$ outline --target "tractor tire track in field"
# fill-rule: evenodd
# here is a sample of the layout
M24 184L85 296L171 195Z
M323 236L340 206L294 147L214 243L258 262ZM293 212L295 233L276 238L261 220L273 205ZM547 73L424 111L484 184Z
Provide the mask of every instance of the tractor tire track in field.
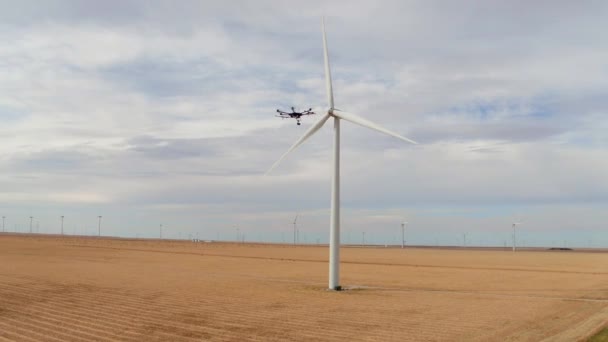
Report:
M160 331L162 335L176 335L176 329L184 334L177 334L182 340L190 339L182 335L210 336L211 334L226 333L225 329L214 328L181 323L159 315L155 318L155 313L162 312L173 312L180 308L193 305L193 300L172 300L172 305L165 305L157 303L152 307L146 308L147 301L137 300L130 294L121 295L119 291L104 294L96 293L94 298L88 298L75 291L50 301L46 295L52 287L38 284L28 284L29 291L23 291L24 286L6 286L0 287L0 293L27 298L29 302L34 302L35 311L39 313L46 311L61 317L52 319L38 316L41 323L41 328L50 327L47 321L60 322L67 326L66 330L74 332L70 325L76 325L80 331L73 334L74 338L83 337L84 339L99 340L103 335L108 335L109 339L116 339L117 336L103 332L103 327L108 328L125 330L129 327L119 325L127 318L137 315L139 323L148 333L152 330L158 331L164 329L172 331L172 333ZM242 322L254 321L260 318L260 314L239 312L238 308L239 304L235 302L231 307L214 306L221 309L215 311L214 316L216 320L227 322L233 321ZM113 306L110 313L99 307L101 303L120 302L120 307ZM229 330L255 329L254 325L232 325L227 324ZM30 327L29 323L34 316L22 310L19 316ZM195 304L210 306L223 302L225 298L214 303L212 300ZM17 300L12 303L10 299L1 302L4 306L8 304L21 305L24 303ZM61 305L70 299L76 300L79 305ZM311 328L304 324L300 325L292 324L291 328ZM329 333L323 335L339 337L342 335ZM89 317L95 317L95 321L100 323L91 323ZM67 337L62 335L63 340ZM74 314L69 313L74 310Z
M28 293L18 289L9 290L5 287L0 289L0 293L9 293L16 296L20 294L32 302L36 312L46 311L57 315L64 324L78 326L81 331L90 332L89 339L94 339L105 334L104 330L110 329L121 331L126 331L126 335L143 335L129 330L135 328L144 329L152 327L160 327L167 322L161 313L169 307L179 307L179 304L164 307L157 305L150 308L144 300L133 300L133 296L129 294L105 295L98 293L92 293L88 296L75 292L65 296L60 296L49 300L43 294L48 287L39 287L33 286L32 290ZM171 324L174 330L181 329L190 333L193 327L176 322ZM109 339L124 338L122 334L116 335L111 335ZM68 305L64 304L69 300L76 301L76 304ZM21 304L23 303L6 301L2 304ZM110 303L120 303L120 305L109 306Z
M366 265L379 266L401 267L450 269L463 270L476 270L499 271L527 272L540 273L573 274L595 275L606 276L608 272L604 272L563 270L541 269L518 268L500 267L486 267L464 266L438 265L378 262L355 261L341 260L341 264ZM242 255L229 255L206 252L202 252L166 251L154 249L127 248L123 247L94 246L89 245L69 245L74 247L104 249L155 253L188 255L201 256L207 256L224 258L247 259L300 262L313 263L327 263L328 259L316 259L288 258Z
M228 297L220 299L196 300L195 296L184 296L180 298L171 298L170 303L165 303L157 292L142 293L135 295L129 291L117 289L102 289L89 286L68 286L34 281L29 277L21 283L0 283L0 303L7 313L17 313L14 317L8 319L10 326L19 327L11 336L25 336L33 340L71 341L108 341L112 340L135 341L154 336L159 340L170 340L191 341L220 336L227 339L236 339L243 334L251 336L257 328L255 324L246 323L272 320L263 314L239 312L239 306L244 304ZM342 340L352 338L346 331L330 330L331 326L316 326L310 323L295 320L288 323L283 331L274 331L278 340L289 336L289 331L299 331L297 338L321 340ZM213 319L223 327L217 328L206 326L205 321L199 319L193 324L178 322L180 310L193 305L203 307L214 307ZM397 324L391 329L381 329L375 335L378 340L390 340L403 333L416 333L419 329L432 331L435 322L422 320L412 324ZM476 324L469 324L461 322L444 322L444 329L453 332L474 328ZM349 325L361 327L366 325L373 329L373 325L363 320L350 320ZM196 319L204 312L192 311ZM144 299L144 297L157 297L155 301ZM443 335L438 332L434 336L441 339ZM28 310L16 309L25 305ZM21 335L25 330L30 335ZM229 304L220 305L227 300Z

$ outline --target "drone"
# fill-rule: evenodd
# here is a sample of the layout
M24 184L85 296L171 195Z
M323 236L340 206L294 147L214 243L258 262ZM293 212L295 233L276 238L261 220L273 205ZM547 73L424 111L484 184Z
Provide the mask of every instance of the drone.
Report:
M307 115L311 115L316 114L312 111L312 107L307 110L300 112L296 112L294 107L290 107L292 112L285 112L278 109L276 110L279 114L275 117L280 117L284 119L287 118L295 118L297 122L297 125L301 125L300 121L302 116Z

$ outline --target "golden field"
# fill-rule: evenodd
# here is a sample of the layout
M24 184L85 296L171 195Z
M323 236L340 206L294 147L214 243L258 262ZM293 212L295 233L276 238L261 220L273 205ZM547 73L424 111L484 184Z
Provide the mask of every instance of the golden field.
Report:
M341 284L348 290L339 292L327 291L327 246L306 246L212 243L0 234L0 341L408 341L581 341L608 323L608 253L480 250L418 248L342 248Z

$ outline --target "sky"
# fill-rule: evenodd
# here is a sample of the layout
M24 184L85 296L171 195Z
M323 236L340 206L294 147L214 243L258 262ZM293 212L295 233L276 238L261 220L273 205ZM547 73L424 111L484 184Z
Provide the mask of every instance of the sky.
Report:
M277 108L310 108L321 113L326 107L320 17L325 15L336 107L357 114L421 143L415 146L347 122L342 123L342 242L373 244L400 244L401 222L407 220L407 244L461 245L465 233L468 245L511 245L511 222L522 221L517 230L518 244L529 246L608 247L608 39L608 3L601 1L372 1L356 4L349 1L62 1L0 1L0 147L0 215L5 216L5 231L27 232L31 226L41 233L59 233L63 214L65 234L96 234L101 219L101 235L156 238L162 227L164 237L232 240L293 242L293 220L297 213L300 243L327 243L329 234L332 128L330 122L267 176L263 174L321 115L303 118L302 125L275 117Z

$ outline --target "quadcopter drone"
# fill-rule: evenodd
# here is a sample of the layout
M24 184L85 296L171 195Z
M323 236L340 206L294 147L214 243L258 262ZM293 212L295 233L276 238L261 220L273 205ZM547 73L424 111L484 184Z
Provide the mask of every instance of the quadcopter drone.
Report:
M285 112L278 109L276 110L278 114L277 117L286 118L295 118L297 122L297 125L301 125L300 121L302 116L307 115L311 115L316 114L312 111L312 107L307 110L300 112L296 112L294 107L291 107L292 112Z

